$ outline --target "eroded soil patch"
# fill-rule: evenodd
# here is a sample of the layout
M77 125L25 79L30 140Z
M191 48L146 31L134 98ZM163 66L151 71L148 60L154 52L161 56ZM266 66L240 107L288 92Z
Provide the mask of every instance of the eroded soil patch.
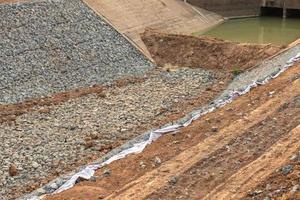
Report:
M200 37L184 35L168 34L149 29L142 34L142 38L153 58L158 65L163 66L170 65L180 67L189 67L198 68L200 67L208 69L223 69L231 71L233 70L238 71L247 69L254 66L282 49L284 47L269 44L265 45L251 44L243 44L226 41L220 39L209 37Z

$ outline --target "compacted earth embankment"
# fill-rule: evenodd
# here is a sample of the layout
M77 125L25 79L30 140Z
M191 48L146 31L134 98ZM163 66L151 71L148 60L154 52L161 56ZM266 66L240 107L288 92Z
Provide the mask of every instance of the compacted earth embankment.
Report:
M63 0L59 1L37 1L30 3L0 5L1 27L0 74L0 138L1 142L0 147L0 199L15 199L40 187L55 178L102 156L112 149L139 135L144 131L160 126L179 118L197 108L210 102L229 85L233 77L232 71L217 67L208 67L199 61L196 68L184 67L167 69L157 68L115 30L107 24L88 7L79 0L70 1ZM249 64L244 68L244 62L236 63L237 68L245 69L254 66L260 61L280 50L282 48L269 46L260 48L259 60L254 53L247 57ZM46 190L40 189L39 194L52 192L58 188L60 184L51 184ZM209 60L211 66L222 66L223 60ZM212 45L215 53L220 50Z
M299 63L268 84L254 89L247 94L222 108L215 111L194 122L191 126L181 129L178 133L165 135L146 148L143 153L129 156L124 159L115 162L97 171L92 180L88 181L82 181L73 188L62 193L47 197L46 200L65 199L169 199L297 199L299 195L299 173L300 127L300 101L299 97L300 91L300 67Z
M270 44L245 44L227 41L206 36L200 36L198 37L189 35L169 34L152 29L147 29L142 35L141 37L148 49L151 55L157 64L161 66L168 66L168 65L180 67L185 67L213 69L222 69L230 71L235 70L239 72L254 66L265 59L278 52L278 51L284 47Z
M148 159L146 153L136 157L132 157L134 164L127 161L131 158L125 159L123 164L117 164L123 161L114 162L111 166L104 167L104 169L98 171L96 175L92 177L91 181L87 181L79 180L80 184L73 189L57 195L51 196L48 198L61 199L94 199L107 197L121 199L142 199L147 197L149 191L155 191L159 189L164 181L173 183L177 181L177 175L193 166L194 162L198 162L195 152L208 151L208 154L215 154L222 157L219 153L225 153L221 145L225 142L229 142L236 139L228 137L220 144L217 143L224 139L224 135L218 135L219 139L212 138L213 142L207 146L200 144L201 148L195 147L190 150L195 153L191 155L187 154L191 151L184 151L180 158L176 157L176 161L180 159L179 163L184 163L178 171L172 171L168 174L169 169L165 169L162 164L162 174L158 173L155 169L160 166L164 161L170 159L163 157L169 155L167 151L174 155L181 153L182 148L175 144L184 144L186 148L195 145L200 139L204 139L214 134L218 133L220 129L230 124L236 124L228 129L225 135L229 135L234 131L238 132L243 130L241 126L248 128L257 125L255 117L264 117L265 112L270 109L279 105L270 104L264 109L253 115L251 119L247 117L247 111L256 112L255 109L259 107L261 102L259 96L265 98L263 102L269 98L272 99L278 91L280 93L287 88L287 86L299 77L298 68L297 64L294 68L290 69L288 77L284 79L277 83L271 82L272 88L268 87L254 97L247 95L248 100L241 105L239 109L235 110L232 108L225 109L231 114L228 117L225 112L217 115L221 118L211 124L210 117L202 122L204 126L194 128L196 136L199 130L203 130L203 134L201 134L201 138L194 137L187 133L181 137L193 138L192 143L184 141L174 140L165 141L161 146L154 146L154 152L155 156ZM221 96L226 96L227 91L238 90L250 84L255 80L260 80L264 77L275 73L283 67L288 60L299 52L299 45L282 53L273 59L266 61L250 71L239 76L225 89ZM148 167L154 170L150 175L146 175L141 182L138 178L143 174ZM146 191L139 187L134 187L124 194L122 193L135 184L140 185L147 186ZM46 190L54 184L60 183L61 179L57 179L49 185L40 189ZM171 168L176 168L181 166L177 162L171 162ZM166 196L161 199L176 199L178 196ZM267 132L269 126L265 127L263 122L259 127L261 130L263 126ZM288 95L285 93L276 99L286 100L283 96ZM113 179L106 179L113 174L116 175ZM246 119L242 124L237 123L242 119ZM156 187L151 180L156 178ZM234 121L228 121L235 114ZM40 191L36 191L33 195L38 195ZM240 137L238 133L232 137ZM263 141L261 145L265 145L267 141ZM220 171L226 173L227 168ZM193 159L190 165L188 159ZM183 199L192 197L186 195ZM153 199L160 198L154 195ZM226 120L228 124L222 125ZM275 137L274 140L279 139L272 135L270 137ZM198 105L194 104L194 110ZM211 170L219 170L213 167ZM167 174L169 175L165 178L162 178ZM183 189L179 188L177 193ZM176 119L176 118L169 118L169 120ZM202 103L207 103L204 99ZM224 148L229 148L227 144ZM114 164L116 164L116 168L113 168ZM190 180L186 180L188 185ZM236 158L240 160L245 158ZM115 198L115 192L118 194ZM254 123L246 124L253 121ZM291 92L299 92L294 90ZM162 146L166 147L163 150ZM217 146L211 149L208 148ZM231 164L228 164L230 169ZM196 195L195 199L199 198ZM199 154L200 158L203 156ZM201 180L201 173L199 178ZM272 140L269 145L274 141ZM231 113L231 111L237 112ZM111 184L109 181L113 181ZM200 189L194 189L198 191ZM149 147L153 150L151 146ZM196 182L197 180L192 180Z

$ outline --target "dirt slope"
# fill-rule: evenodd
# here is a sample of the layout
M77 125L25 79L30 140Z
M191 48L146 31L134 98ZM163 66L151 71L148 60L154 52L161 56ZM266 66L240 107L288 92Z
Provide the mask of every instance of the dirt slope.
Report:
M0 0L0 4L13 3L19 3L24 2L28 2L31 0Z
M258 63L279 51L282 47L269 44L264 45L252 44L242 44L231 42L209 37L201 37L163 33L148 28L142 35L142 39L146 45L152 57L158 65L162 66L167 65L173 65L181 67L201 67L211 69L243 70L254 66Z
M300 64L297 65L269 84L255 89L246 95L238 99L234 102L206 116L174 135L166 135L151 145L141 154L129 156L125 159L115 162L103 169L97 171L95 178L91 181L83 181L71 189L60 194L45 198L49 200L60 199L141 199L248 199L256 198L261 200L267 196L276 199L297 199L299 183L299 167L298 156L300 148L300 88ZM106 176L108 168L111 173Z

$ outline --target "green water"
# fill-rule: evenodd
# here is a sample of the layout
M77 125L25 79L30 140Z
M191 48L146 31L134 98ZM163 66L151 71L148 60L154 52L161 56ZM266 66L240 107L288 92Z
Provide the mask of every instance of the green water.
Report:
M259 17L255 18L236 19L230 20L210 30L203 35L211 36L223 39L237 42L256 43L270 43L282 45L291 43L300 37L300 19L292 18L284 19L277 17Z

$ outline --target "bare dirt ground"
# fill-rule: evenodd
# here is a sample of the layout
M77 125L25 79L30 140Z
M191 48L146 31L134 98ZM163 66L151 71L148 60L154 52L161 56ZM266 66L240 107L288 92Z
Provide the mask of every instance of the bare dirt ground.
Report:
M74 163L72 161L72 166L65 166L61 165L62 169L58 170L54 170L45 178L36 178L34 184L26 184L21 187L14 187L12 191L14 191L14 195L18 196L26 192L27 193L37 188L58 176L67 172L83 164L91 161L97 158L97 154L102 155L108 151L120 145L137 134L147 130L148 128L157 127L182 117L189 112L190 112L196 107L201 107L213 99L225 89L232 79L232 74L227 72L226 70L215 70L214 72L217 80L216 84L211 85L201 92L197 98L193 98L189 100L181 101L173 104L171 108L166 110L162 109L159 115L154 118L151 122L148 122L146 126L142 124L135 130L131 133L131 137L117 140L100 148L101 150L92 153L88 153L85 157ZM106 93L111 93L108 91L118 91L117 88L133 88L139 85L147 84L145 78L127 78L119 80L112 86L110 88L97 85L89 88L81 88L71 91L55 94L54 96L38 99L34 99L15 104L0 105L0 119L1 123L5 123L12 124L13 127L20 122L19 118L23 115L30 115L30 113L40 113L41 116L51 116L51 113L63 104L72 104L72 101L76 99L83 99L87 96L91 95L95 95L99 98L106 99ZM85 141L94 145L99 140L101 140L102 136L100 136L93 140ZM51 126L50 122L49 129Z
M117 161L98 171L92 181L83 181L71 189L60 194L47 197L48 200L60 199L97 199L101 198L112 199L264 199L297 199L299 195L299 163L298 159L300 147L300 106L299 90L300 64L297 64L275 80L264 86L256 88L246 95L238 99L234 102L202 118L178 133L164 136L145 149L144 153L129 156L125 159Z
M95 86L86 88L82 88L71 91L64 92L55 94L55 95L43 98L37 99L33 99L21 102L22 103L11 104L1 105L0 103L0 123L7 122L11 122L13 123L15 121L16 117L33 110L38 107L43 107L53 105L57 105L61 103L65 102L71 99L77 98L91 94L96 94L100 96L105 96L104 91L104 87L96 85ZM41 111L41 113L49 112L49 110L45 109L39 111Z
M29 2L33 0L0 0L0 4L5 4L14 3L18 3Z
M0 0L0 4L8 3L12 3L19 2L21 1L15 0Z
M158 65L163 66L169 65L181 67L191 67L196 68L200 67L210 69L242 70L246 69L253 66L281 50L284 47L269 44L265 45L253 44L243 44L226 41L220 39L204 36L199 37L195 36L162 33L162 32L151 29L147 29L141 36L152 57Z

